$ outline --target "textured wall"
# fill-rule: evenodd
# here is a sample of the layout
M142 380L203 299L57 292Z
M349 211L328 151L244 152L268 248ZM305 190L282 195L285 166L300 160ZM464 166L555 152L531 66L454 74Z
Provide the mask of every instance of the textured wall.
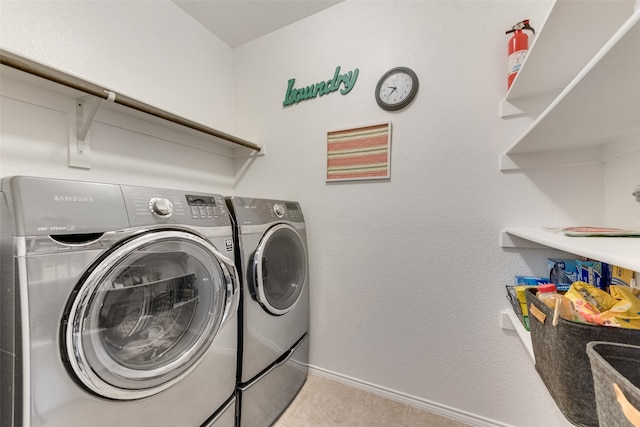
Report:
M253 162L235 193L300 199L308 224L310 250L312 321L311 363L318 368L474 416L479 426L484 418L515 426L566 425L565 420L550 399L519 339L499 326L499 311L509 308L503 290L516 274L544 274L547 256L559 255L551 250L506 250L499 247L499 231L506 226L547 225L600 222L603 218L603 169L599 166L506 173L498 171L499 157L531 122L531 118L499 119L499 105L506 92L506 28L527 17L539 28L550 3L499 1L436 2L432 1L372 2L347 1L294 25L234 50L238 126L268 147L268 155ZM326 131L385 121L393 122L391 180L326 184ZM388 69L401 65L411 67L421 80L418 97L406 110L390 113L379 109L373 97L377 81ZM335 93L287 107L282 106L289 78L302 86L328 78L339 64L343 70L360 69L357 84L347 96ZM585 197L594 202L585 210Z
M67 121L58 111L3 96L0 150L0 175L29 174L187 188L301 200L308 223L312 291L312 364L316 368L475 418L477 425L552 426L566 424L542 385L524 348L514 334L500 329L499 312L508 308L503 287L517 274L544 274L546 256L557 255L554 251L499 248L499 232L504 226L613 222L624 220L611 207L605 212L604 200L622 200L638 157L617 160L612 165L506 173L498 171L498 158L531 122L530 118L499 119L498 106L506 91L506 30L519 20L529 17L534 25L544 19L549 3L537 1L348 1L231 52L169 2L56 2L4 2L0 3L2 47L72 71L145 101L266 145L268 154L253 161L236 160L235 172L229 159L163 139L99 122L92 129L94 167L89 171L67 168ZM393 123L391 180L326 184L326 132L332 130L381 122ZM379 109L372 95L379 76L398 64L412 67L420 78L420 92L413 105L402 111L390 114ZM330 78L338 64L345 70L360 69L357 84L347 96L336 93L282 108L288 79L307 84ZM233 91L213 83L233 77ZM23 95L32 91L11 83ZM116 30L114 19L126 24ZM234 177L243 178L234 189Z
M165 0L143 1L98 1L89 2L71 1L3 1L0 5L0 44L2 48L67 71L154 106L227 132L233 131L233 89L232 50L173 3Z
M604 198L605 214L605 223L611 226L628 227L640 228L640 204L636 201L632 195L636 188L640 187L640 152L636 152L635 154L612 159L604 163L605 190ZM630 138L640 142L640 132L638 132Z
M232 50L170 1L141 2L77 1L48 2L4 1L0 3L0 47L76 75L155 106L227 132L233 132ZM20 174L89 180L231 193L234 183L232 160L227 157L216 155L212 151L230 154L225 150L196 136L186 135L138 120L100 110L90 129L91 147L91 170L68 168L69 132L69 114L75 115L74 99L38 90L6 77L13 74L3 72L0 154L0 176Z

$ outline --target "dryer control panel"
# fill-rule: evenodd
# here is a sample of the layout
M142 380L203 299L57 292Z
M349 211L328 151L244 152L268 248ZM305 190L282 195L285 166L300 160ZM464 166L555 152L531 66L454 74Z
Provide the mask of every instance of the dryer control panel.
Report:
M262 218L266 223L270 220L283 220L295 222L300 222L304 221L301 209L299 203L288 201L264 200L257 200L253 202L258 208L258 212L262 212ZM266 215L263 213L266 208Z
M299 204L295 202L270 202L269 205L272 209L273 214L279 218L286 218L294 220L297 219L302 219L302 213Z
M287 201L239 197L235 196L229 198L228 201L233 208L234 213L239 225L266 224L282 220L291 222L304 223L304 217L299 203L294 201Z

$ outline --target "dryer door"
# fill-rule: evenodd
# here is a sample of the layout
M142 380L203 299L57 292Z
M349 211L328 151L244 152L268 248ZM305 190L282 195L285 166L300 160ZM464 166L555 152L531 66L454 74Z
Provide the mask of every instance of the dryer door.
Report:
M290 311L298 300L304 287L307 273L307 262L306 249L298 232L292 227L286 224L279 224L270 228L262 238L253 256L253 277L257 300L270 314L281 315Z
M179 230L157 230L140 234L123 242L109 250L92 265L78 285L67 306L67 315L63 321L63 354L70 369L82 385L95 394L111 399L128 400L150 396L168 388L190 372L206 352L220 327L233 316L237 307L237 291L235 267L206 240L194 234Z

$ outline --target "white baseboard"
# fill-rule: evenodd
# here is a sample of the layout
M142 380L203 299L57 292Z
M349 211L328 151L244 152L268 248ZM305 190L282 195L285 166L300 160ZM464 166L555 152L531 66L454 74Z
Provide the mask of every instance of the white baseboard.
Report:
M309 370L311 374L321 377L330 379L367 392L396 401L404 403L420 409L424 410L476 427L514 427L509 425L474 414L462 411L448 406L433 402L380 386L314 366L309 365Z

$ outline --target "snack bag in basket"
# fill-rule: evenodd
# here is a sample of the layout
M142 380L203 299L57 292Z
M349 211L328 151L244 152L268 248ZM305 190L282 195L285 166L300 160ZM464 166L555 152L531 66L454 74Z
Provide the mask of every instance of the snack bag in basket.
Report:
M570 289L566 292L565 296L572 301L576 312L587 322L597 324L604 324L605 320L601 319L601 313L605 312L616 304L616 300L611 297L608 293L596 287L585 282L577 281L571 285Z
M625 286L615 285L610 286L610 294L596 287L583 282L574 282L565 296L573 302L576 312L588 322L601 325L612 326L633 329L640 329L640 299L636 296L631 288Z
M612 297L617 302L606 312L601 314L601 318L608 320L620 327L636 329L640 329L640 298L637 297L633 289L622 285L610 285L609 290Z

